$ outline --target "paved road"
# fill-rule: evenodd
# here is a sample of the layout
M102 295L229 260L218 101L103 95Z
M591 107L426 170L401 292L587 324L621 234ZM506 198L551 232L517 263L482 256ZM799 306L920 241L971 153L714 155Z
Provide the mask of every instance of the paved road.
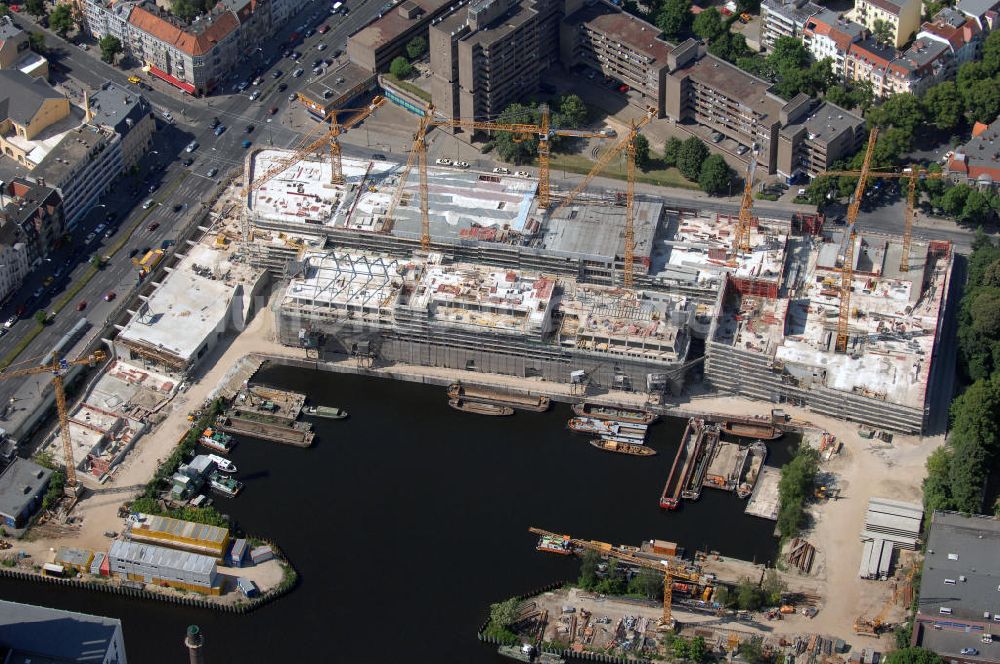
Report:
M311 67L313 60L344 48L348 36L376 16L381 5L375 0L355 4L348 17L320 15L328 3L316 0L291 19L280 35L234 72L219 95L206 99L192 98L162 82L143 77L154 89L141 91L155 108L159 126L152 151L143 159L139 176L120 176L98 206L74 229L72 243L56 252L27 279L17 295L0 310L0 320L5 320L23 307L24 315L0 341L0 358L7 354L36 327L31 317L38 310L50 311L89 269L90 256L102 256L124 239L124 247L90 280L21 353L17 363L29 366L41 359L84 316L96 326L103 324L121 298L140 282L131 258L174 237L176 228L192 218L227 171L241 166L245 155L244 140L288 146L301 134L277 121L289 110L288 95L311 81L311 76L291 77L296 63L279 55L291 32L299 29L312 13L317 14L313 27L325 22L332 28L324 35L315 34L295 48L302 54L303 67ZM55 83L69 90L95 89L109 79L130 88L127 78L131 73L100 62L95 48L85 51L44 30L49 47ZM34 407L48 376L0 381L0 427L10 430ZM232 94L235 85L259 70L263 82L241 94ZM84 240L101 223L111 226L88 244ZM210 126L214 116L227 128L217 137ZM150 198L159 204L145 211L141 203ZM163 122L162 111L170 111L174 123ZM184 148L193 140L200 146L189 154ZM252 102L248 95L258 89L264 94ZM30 23L29 17L19 15L18 23ZM328 44L324 52L315 50L320 42ZM115 300L108 302L103 297L113 291ZM37 299L31 296L37 289L45 290ZM271 107L279 107L278 115L270 116ZM188 157L194 160L188 168L182 162ZM213 177L207 175L213 167L220 171ZM278 91L278 84L286 83L288 90ZM271 75L276 69L283 72L277 79Z

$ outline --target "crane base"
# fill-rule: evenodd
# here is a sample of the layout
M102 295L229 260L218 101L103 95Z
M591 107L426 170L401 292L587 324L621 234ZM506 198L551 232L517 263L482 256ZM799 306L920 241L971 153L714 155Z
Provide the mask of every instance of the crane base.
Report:
M73 499L77 499L81 497L83 493L84 489L82 485L77 484L73 486L65 486L63 492L64 496Z

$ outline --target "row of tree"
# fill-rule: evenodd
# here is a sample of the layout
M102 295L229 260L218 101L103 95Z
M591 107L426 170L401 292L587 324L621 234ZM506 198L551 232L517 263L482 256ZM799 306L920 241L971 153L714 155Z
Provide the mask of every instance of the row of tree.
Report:
M664 150L664 162L667 167L677 167L681 174L690 181L698 183L702 190L711 195L721 195L730 192L734 174L723 157L718 154L711 154L702 140L696 137L690 137L682 141L678 138L672 137L667 140Z
M779 511L777 525L783 539L794 538L806 524L805 503L813 497L815 488L815 480L818 469L819 455L816 450L806 445L801 445L792 459L782 467L779 485Z
M1000 501L988 505L987 487L989 479L1000 470L1000 247L980 232L973 245L966 290L960 303L958 330L960 364L963 374L973 382L951 405L951 427L947 443L933 452L927 462L928 474L924 482L924 501L926 510L942 509L973 513L992 512L1000 516Z

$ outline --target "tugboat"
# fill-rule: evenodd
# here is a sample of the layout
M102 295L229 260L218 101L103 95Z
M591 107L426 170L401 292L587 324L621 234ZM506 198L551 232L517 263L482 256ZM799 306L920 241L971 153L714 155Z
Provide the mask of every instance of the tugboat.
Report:
M324 406L309 406L304 409L304 413L308 415L330 419L344 419L348 417L348 411L339 408Z
M603 438L591 440L590 444L595 447L605 451L637 456L651 456L657 453L655 450L644 445L621 441L611 437L601 437Z
M572 405L573 412L580 417L588 417L605 420L614 420L620 422L649 425L657 421L659 416L654 413L646 411L622 408L586 403L577 403Z
M206 428L199 439L199 443L203 446L213 450L222 454L229 454L233 445L232 440L232 436L220 431L216 431L211 428Z
M217 471L215 471L209 475L209 483L211 489L227 497L236 497L243 488L244 484L234 478L223 475Z
M208 457L213 461L220 472L228 474L234 474L237 472L237 468L232 461L224 457L214 454L209 454Z

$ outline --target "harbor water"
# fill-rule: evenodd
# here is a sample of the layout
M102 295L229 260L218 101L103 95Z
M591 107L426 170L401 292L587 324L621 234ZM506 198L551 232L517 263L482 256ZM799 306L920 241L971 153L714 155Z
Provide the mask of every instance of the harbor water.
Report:
M450 409L444 389L358 376L275 367L261 371L254 381L306 393L313 404L346 407L351 417L342 421L315 419L316 443L308 450L242 438L231 455L246 489L236 500L215 499L249 532L278 542L301 574L298 589L246 617L0 579L0 595L6 599L117 617L123 621L129 661L148 664L185 662L184 627L194 622L203 628L206 662L322 661L343 662L505 662L474 636L491 603L578 575L577 560L537 552L529 525L596 541L636 545L649 538L675 541L689 550L710 550L759 562L774 561L773 523L743 515L744 502L731 493L705 490L700 501L667 514L659 509L658 500L686 422L671 418L651 426L648 443L660 453L646 459L607 453L589 446L589 436L572 434L565 428L572 411L563 403L542 414L520 412L512 417L481 417ZM788 436L769 444L769 466L785 462L797 437Z

